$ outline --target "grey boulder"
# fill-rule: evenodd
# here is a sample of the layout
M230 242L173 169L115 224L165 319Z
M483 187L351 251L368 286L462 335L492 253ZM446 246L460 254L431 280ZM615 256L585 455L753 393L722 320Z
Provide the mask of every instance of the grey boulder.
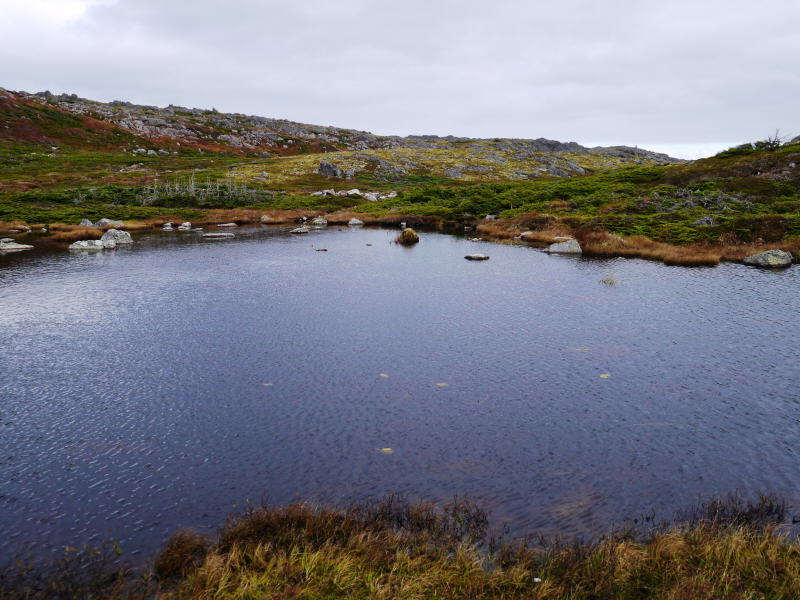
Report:
M291 230L290 233L295 234L308 234L310 231L309 227L305 226L302 226Z
M99 228L108 227L112 227L117 228L124 227L124 223L120 221L113 220L104 218L94 224L94 226Z
M578 255L582 254L582 249L577 240L573 239L551 244L545 251L549 253L562 254L574 254Z
M355 218L351 218L348 222L349 227L350 226L363 226L364 222L359 219Z
M793 260L791 253L782 250L772 249L744 258L743 263L747 265L766 268L785 268L790 266Z
M84 218L80 221L79 226L86 227L93 227L95 226L93 222L86 218Z
M327 227L328 223L326 219L320 216L315 218L311 222L311 226L315 229L321 229Z
M108 229L102 236L100 241L103 242L113 241L115 245L126 244L133 244L132 236L128 232L115 229Z

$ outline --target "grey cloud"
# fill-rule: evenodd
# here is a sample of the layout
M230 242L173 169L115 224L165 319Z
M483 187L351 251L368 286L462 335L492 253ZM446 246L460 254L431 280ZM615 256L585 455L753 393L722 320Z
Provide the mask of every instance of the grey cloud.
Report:
M32 32L4 32L0 53L10 67L1 86L34 89L50 88L108 100L116 98L159 104L186 104L371 130L378 133L430 133L481 136L550 137L566 140L656 144L703 143L761 138L780 126L786 133L800 133L795 99L800 92L800 75L797 66L800 38L794 27L800 19L800 5L779 0L753 2L620 0L615 2L564 0L560 2L445 0L342 0L335 2L320 0L192 0L113 0L91 7L80 20L35 44L23 38Z

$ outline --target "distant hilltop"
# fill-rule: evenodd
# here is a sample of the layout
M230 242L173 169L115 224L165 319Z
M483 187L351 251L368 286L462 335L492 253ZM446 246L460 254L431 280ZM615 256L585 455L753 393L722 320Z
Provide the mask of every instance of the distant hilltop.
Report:
M400 148L422 150L474 149L485 152L494 150L519 162L538 155L592 155L637 164L669 164L681 161L664 154L626 146L588 148L574 142L562 142L545 139L516 139L498 138L480 139L450 136L442 137L432 135L382 136L363 131L294 122L289 120L170 105L166 107L139 105L123 101L104 103L69 94L13 92L0 88L0 124L5 119L5 128L0 127L0 137L22 137L26 140L57 144L61 142L43 121L37 131L36 122L14 123L13 106L40 104L89 120L84 126L91 130L113 127L146 141L168 147L178 146L212 152L231 152L242 155L267 157L342 151L387 150ZM133 139L119 140L122 145L134 143ZM553 166L564 174L571 169Z

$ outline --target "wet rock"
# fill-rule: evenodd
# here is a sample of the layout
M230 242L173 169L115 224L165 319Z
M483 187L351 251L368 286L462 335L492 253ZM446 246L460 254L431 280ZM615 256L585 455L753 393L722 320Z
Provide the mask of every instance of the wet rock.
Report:
M791 253L782 250L772 249L744 258L743 263L747 265L765 268L785 268L790 266L793 260Z
M112 241L117 245L124 244L132 244L133 241L130 233L115 229L108 229L99 240L104 243Z
M544 250L549 253L566 254L574 254L578 255L582 254L582 250L577 240L572 239L552 244Z
M238 224L234 222L230 222L228 223L222 223L215 225L218 227L238 227Z
M464 257L465 259L473 261L482 261L489 260L490 256L480 253L475 253L473 254L469 254Z
M212 233L204 233L202 237L207 238L214 239L218 239L231 238L235 237L235 234L228 232L216 232Z
M177 229L181 231L187 231L192 229L192 223L190 222L184 222L180 225L179 225Z
M320 216L318 216L311 221L311 226L315 229L320 229L325 228L329 225L326 219Z
M304 226L299 227L291 230L290 233L293 234L307 234L310 232L310 228L304 225Z
M355 218L351 218L348 222L348 226L363 226L364 222L359 219Z
M403 245L411 245L415 244L419 242L419 237L417 233L411 228L404 228L400 235L396 238L396 242Z

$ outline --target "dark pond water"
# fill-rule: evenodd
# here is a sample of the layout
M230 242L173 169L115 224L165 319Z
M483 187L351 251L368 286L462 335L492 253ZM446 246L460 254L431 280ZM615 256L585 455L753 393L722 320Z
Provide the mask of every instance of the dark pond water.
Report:
M267 499L278 504L301 497L333 502L396 491L436 501L464 494L486 503L496 524L507 524L514 532L553 531L590 535L651 510L663 518L711 494L771 490L795 498L800 487L800 374L797 351L800 267L776 274L730 264L711 269L686 269L637 260L594 261L546 255L534 249L471 242L431 233L410 250L390 243L396 232L377 230L331 230L297 238L275 229L238 230L236 239L212 242L191 234L145 235L131 248L91 255L24 253L0 257L0 556L117 538L128 552L151 552L179 525L213 530L236 504ZM462 258L468 252L488 252L492 260L475 264ZM611 286L599 282L609 272L621 283Z

